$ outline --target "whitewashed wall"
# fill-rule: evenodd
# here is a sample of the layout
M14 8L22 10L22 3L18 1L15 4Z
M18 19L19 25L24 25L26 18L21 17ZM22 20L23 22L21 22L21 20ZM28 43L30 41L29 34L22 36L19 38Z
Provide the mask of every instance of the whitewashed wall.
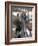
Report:
M38 41L38 2L37 4L37 43Z

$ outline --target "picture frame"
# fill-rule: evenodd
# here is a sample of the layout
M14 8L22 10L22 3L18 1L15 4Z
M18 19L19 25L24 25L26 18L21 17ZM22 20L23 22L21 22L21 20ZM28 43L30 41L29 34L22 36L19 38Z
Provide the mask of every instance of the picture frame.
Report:
M16 44L29 43L36 43L37 41L37 4L36 3L32 3L20 2L14 2L9 1L5 2L5 44L9 45L10 44Z

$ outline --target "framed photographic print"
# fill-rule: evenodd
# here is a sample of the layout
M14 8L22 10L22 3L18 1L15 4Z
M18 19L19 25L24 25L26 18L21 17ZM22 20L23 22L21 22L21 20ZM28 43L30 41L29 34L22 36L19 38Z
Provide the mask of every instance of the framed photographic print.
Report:
M13 2L7 1L9 2L5 2L5 44L15 44L28 43L33 43L37 42L37 4L35 3L31 3L17 2Z

